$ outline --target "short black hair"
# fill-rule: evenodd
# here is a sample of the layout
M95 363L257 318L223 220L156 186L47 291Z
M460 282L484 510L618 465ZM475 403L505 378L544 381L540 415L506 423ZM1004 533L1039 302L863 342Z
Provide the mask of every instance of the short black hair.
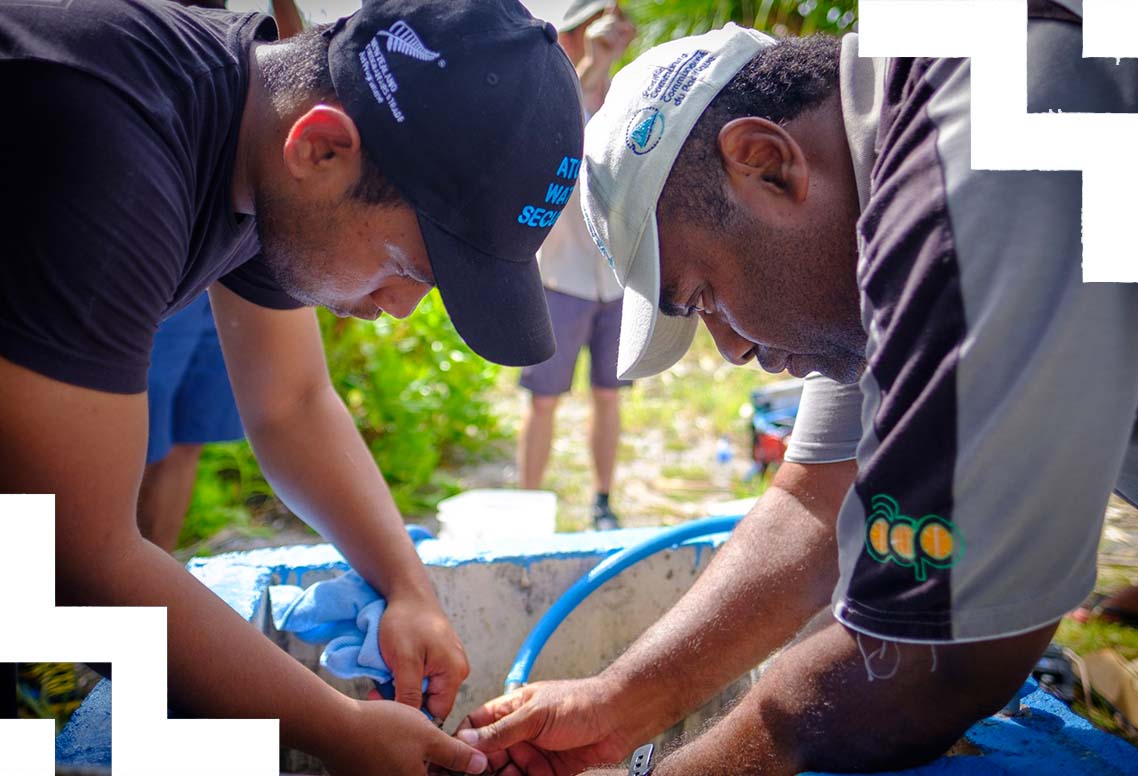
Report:
M729 122L740 117L757 116L782 125L819 105L836 92L839 83L840 39L819 33L805 38L790 37L762 50L722 89L705 110L678 154L660 198L660 205L669 215L712 226L726 224L731 208L723 193L723 167L718 145L719 131Z
M328 60L329 39L322 34L328 25L321 25L301 32L281 43L282 51L276 56L267 57L263 63L263 71L271 98L278 109L287 114L313 102L339 102L332 80ZM362 164L361 175L351 193L351 197L372 205L397 205L403 200L402 193L384 174L377 160L363 147L361 151Z

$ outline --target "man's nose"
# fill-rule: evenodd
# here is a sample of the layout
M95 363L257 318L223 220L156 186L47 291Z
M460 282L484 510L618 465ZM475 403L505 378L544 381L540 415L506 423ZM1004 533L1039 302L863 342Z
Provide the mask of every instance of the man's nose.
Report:
M723 357L729 362L737 366L745 364L753 357L753 343L735 333L731 327L713 315L702 314L701 317L712 336L718 349Z
M412 281L379 290L371 296L373 301L387 314L398 319L403 319L411 314L432 287L428 284Z

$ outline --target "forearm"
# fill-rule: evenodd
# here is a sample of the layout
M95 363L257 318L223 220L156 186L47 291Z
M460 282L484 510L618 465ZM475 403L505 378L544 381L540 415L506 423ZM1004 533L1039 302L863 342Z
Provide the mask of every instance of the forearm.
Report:
M327 381L295 402L287 412L276 415L270 421L247 429L249 437L265 474L279 496L299 516L339 548L351 566L386 596L403 590L431 591L430 584L385 482L344 405Z
M582 92L583 107L590 116L600 110L608 91L611 80L610 75L612 63L606 60L585 56L578 64L576 68Z
M827 604L838 574L833 525L844 484L853 476L853 463L827 464L826 475L835 481L831 488L800 488L802 476L815 483L822 468L789 465L683 599L601 676L616 697L627 699L620 716L637 727L629 734L645 738L655 735L713 697L717 692L794 636L807 620Z
M906 768L935 758L953 744L972 723L999 709L1022 682L1054 631L1054 625L1022 636L991 642L938 646L901 644L860 637L836 622L791 647L772 664L746 698L710 731L664 760L654 773L663 776L698 773L708 776L741 776L758 772L771 776L809 771L859 771Z
M99 562L87 564L70 557L60 567L59 604L167 607L170 706L186 714L211 718L280 718L282 743L322 756L334 750L352 703L269 641L164 552L140 538L128 541L117 540L118 552L101 554Z

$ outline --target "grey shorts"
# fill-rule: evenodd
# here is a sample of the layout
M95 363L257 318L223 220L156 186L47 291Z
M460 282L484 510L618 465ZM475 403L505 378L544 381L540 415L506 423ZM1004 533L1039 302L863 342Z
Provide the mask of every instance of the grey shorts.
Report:
M556 352L552 358L539 364L523 368L520 382L521 386L538 395L556 395L569 392L578 355L584 345L589 346L591 366L591 383L594 387L613 388L629 386L633 382L617 379L616 370L622 306L622 301L602 302L580 298L546 288L546 295L556 340Z

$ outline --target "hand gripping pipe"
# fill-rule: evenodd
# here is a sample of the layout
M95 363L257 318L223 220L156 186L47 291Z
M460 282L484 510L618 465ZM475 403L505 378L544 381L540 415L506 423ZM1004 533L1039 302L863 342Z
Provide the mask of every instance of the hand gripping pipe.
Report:
M606 558L582 577L559 598L538 622L521 646L505 682L505 691L510 692L526 684L535 661L550 637L568 615L595 590L630 566L660 551L675 547L688 540L708 535L733 531L742 516L716 516L693 521L662 531L643 543L622 550Z

